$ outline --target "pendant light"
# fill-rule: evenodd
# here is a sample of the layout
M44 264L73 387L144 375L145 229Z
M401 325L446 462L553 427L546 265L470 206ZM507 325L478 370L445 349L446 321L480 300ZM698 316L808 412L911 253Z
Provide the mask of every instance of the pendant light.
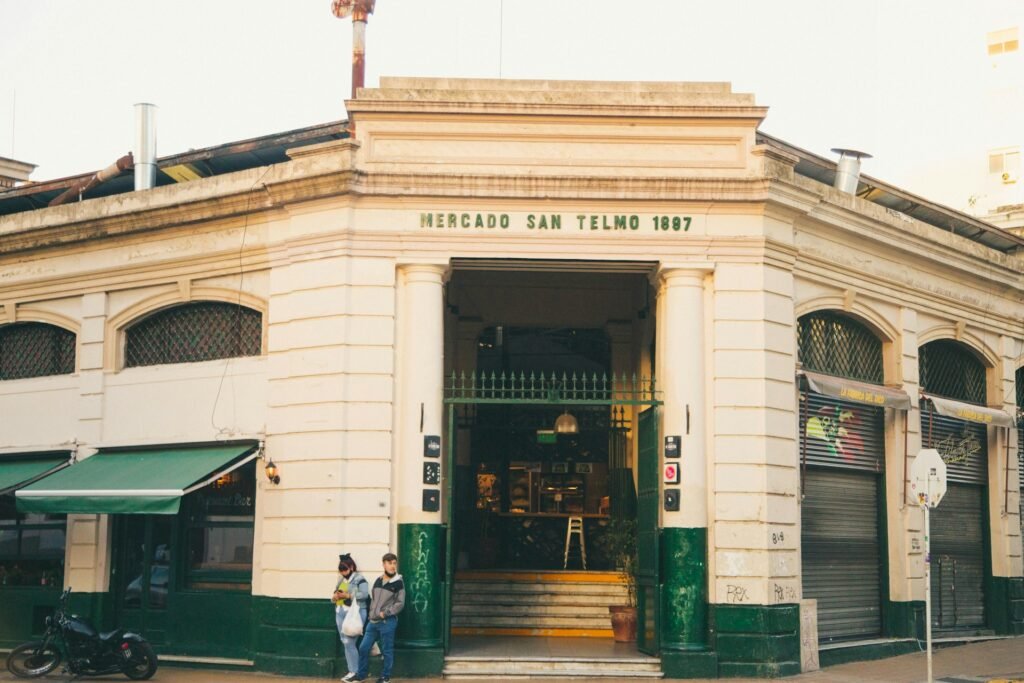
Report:
M558 434L577 434L579 431L578 423L575 417L569 413L567 409L556 420L554 426L554 431Z

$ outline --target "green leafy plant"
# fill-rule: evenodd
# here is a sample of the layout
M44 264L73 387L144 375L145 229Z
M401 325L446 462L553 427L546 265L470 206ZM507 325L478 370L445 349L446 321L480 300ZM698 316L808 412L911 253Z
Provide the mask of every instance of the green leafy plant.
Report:
M637 604L637 595L636 572L638 564L637 551L637 523L635 519L627 518L612 518L605 529L600 541L603 552L613 561L615 567L620 573L623 582L626 587L629 606L635 608Z

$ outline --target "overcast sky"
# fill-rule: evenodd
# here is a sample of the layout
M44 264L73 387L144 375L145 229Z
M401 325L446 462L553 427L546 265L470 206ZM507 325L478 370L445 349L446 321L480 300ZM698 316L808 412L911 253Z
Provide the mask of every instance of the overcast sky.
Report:
M853 146L874 154L865 172L961 209L969 192L951 179L957 168L986 161L969 154L983 122L977 87L986 67L987 4L1006 0L915 0L617 0L379 0L367 32L367 86L376 85L381 75L616 80L731 81L735 91L752 93L770 112L761 129L824 156L832 146ZM160 106L158 153L162 155L343 118L350 87L351 22L333 18L328 0L0 0L0 154L39 164L34 181L99 169L131 149L132 103L149 100Z

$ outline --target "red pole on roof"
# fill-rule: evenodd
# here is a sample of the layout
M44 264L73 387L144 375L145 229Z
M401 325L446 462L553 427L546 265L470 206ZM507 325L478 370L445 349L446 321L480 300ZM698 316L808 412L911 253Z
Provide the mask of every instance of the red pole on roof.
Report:
M332 0L332 13L339 18L345 18L351 14L353 22L352 90L351 95L355 100L358 88L364 87L365 79L365 35L368 16L373 13L376 0Z

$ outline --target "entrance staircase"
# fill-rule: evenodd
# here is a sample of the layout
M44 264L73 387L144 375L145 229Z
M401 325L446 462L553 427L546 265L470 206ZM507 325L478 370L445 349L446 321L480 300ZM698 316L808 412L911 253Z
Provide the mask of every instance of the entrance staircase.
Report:
M626 589L616 572L542 571L472 571L456 573L452 601L452 635L484 635L612 638L608 606L628 604Z

